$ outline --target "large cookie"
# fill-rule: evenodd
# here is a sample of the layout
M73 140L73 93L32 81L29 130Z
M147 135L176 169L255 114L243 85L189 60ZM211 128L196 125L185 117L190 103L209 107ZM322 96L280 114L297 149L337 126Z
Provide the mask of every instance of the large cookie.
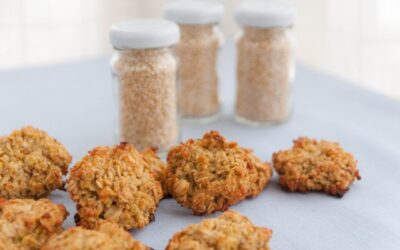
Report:
M248 197L254 197L262 191L270 179L272 174L272 168L267 164L262 162L248 150L240 147L234 142L229 142L217 132L212 131L205 134L202 139L194 140L190 140L175 147L168 154L167 161L168 163L166 183L170 194L183 206L192 209L194 214L206 214L218 211L224 211L231 205L236 203Z

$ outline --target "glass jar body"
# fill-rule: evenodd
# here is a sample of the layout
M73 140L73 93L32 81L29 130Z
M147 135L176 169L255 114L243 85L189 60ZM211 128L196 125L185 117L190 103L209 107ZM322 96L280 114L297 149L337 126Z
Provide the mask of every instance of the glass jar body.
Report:
M142 150L148 147L156 148L161 152L165 152L171 146L178 142L179 138L179 131L177 115L177 102L176 91L177 81L176 77L177 73L177 62L170 48L161 48L159 49L140 49L116 50L111 60L111 64L116 92L116 97L118 109L118 129L117 136L120 142L127 142L134 145L138 150Z
M214 116L219 112L220 106L218 88L218 78L217 65L219 49L221 45L222 35L218 28L215 24L203 25L198 25L180 24L181 38L177 46L176 51L179 61L179 87L178 91L179 101L179 111L182 118L198 120L206 119Z
M245 27L236 44L237 50L237 62L236 71L237 83L236 106L236 117L238 121L244 122L250 125L258 125L280 123L286 121L290 115L292 108L292 83L294 79L295 65L294 53L295 43L292 28L265 28Z

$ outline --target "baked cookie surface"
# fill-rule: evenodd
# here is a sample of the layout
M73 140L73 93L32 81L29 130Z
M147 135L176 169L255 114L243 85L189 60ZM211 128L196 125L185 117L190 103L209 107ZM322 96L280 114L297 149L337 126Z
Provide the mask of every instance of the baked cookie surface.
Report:
M53 189L62 189L64 184L62 178L67 172L67 168L71 161L71 156L62 144L52 138L45 132L32 127L25 127L19 130L16 130L9 135L0 138L0 196L7 199L20 198L33 198L35 199L47 196Z
M155 149L149 148L145 148L141 153L143 157L144 161L145 160L149 167L151 172L153 173L153 177L158 181L159 181L162 187L164 197L169 195L168 194L168 193L165 182L167 166L166 163L161 160L157 154Z
M225 250L270 250L268 243L272 235L272 231L268 228L258 227L252 224L248 218L232 210L228 210L218 217L213 219L205 219L199 224L191 225L174 235L170 240L166 250L184 250L188 249L193 250L210 250L214 249Z
M141 154L131 145L123 143L112 147L96 147L72 168L67 184L67 189L72 200L76 203L77 211L75 218L78 225L89 228L93 227L98 219L104 219L117 223L126 229L137 228L142 228L152 220L158 204L163 195L161 186L159 182L155 180L147 164L143 159Z
M192 209L194 214L206 214L218 211L224 211L231 205L236 203L248 197L253 197L260 193L265 187L270 179L272 174L272 169L268 164L263 163L248 150L240 147L234 142L229 142L217 132L213 131L205 134L202 139L194 140L190 140L175 147L169 151L167 159L168 165L166 183L169 193L183 206Z
M301 137L293 141L293 147L288 150L283 150L273 154L273 166L280 176L279 181L280 185L285 189L289 191L307 192L312 191L322 191L332 195L341 197L348 191L349 187L355 179L361 178L357 169L357 162L351 154L347 152L337 143L330 142L325 140L317 141L317 140L304 137Z
M57 235L52 236L47 243L43 246L41 250L61 250L59 249L68 250L149 250L151 249L135 239L125 230L114 223L102 220L96 222L93 230L86 229L81 227L76 227L70 228Z
M34 200L30 199L16 199L8 200L0 199L0 250L32 250L39 249L48 239L51 236L62 231L62 225L68 214L64 206L55 204L47 199Z

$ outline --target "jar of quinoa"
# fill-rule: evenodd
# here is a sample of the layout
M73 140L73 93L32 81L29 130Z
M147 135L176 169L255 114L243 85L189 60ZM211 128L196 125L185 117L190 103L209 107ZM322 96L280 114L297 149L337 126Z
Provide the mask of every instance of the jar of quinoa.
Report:
M179 82L178 95L179 111L182 118L198 121L207 121L214 117L218 114L220 107L218 89L218 83L217 62L219 49L222 43L222 34L218 28L218 24L221 20L223 15L224 9L221 3L214 1L188 1L175 1L166 5L164 9L164 14L165 18L178 24L180 29L181 34L180 41L176 47L176 51L179 62Z
M280 123L287 120L290 115L292 106L291 97L292 83L294 79L295 65L294 53L295 41L292 29L294 22L295 10L288 6L275 3L259 1L250 1L244 3L237 8L235 15L236 22L242 27L242 31L237 41L237 63L236 68L237 84L236 107L236 115L237 121L245 123L249 125L258 125Z
M177 77L177 62L171 49L179 41L179 29L177 25L167 20L149 19L139 19L122 22L111 27L110 40L115 50L111 63L113 76L117 90L118 109L119 113L118 126L118 140L132 144L139 150L149 147L157 148L161 152L165 151L179 140L179 131L177 115L177 99L176 95Z

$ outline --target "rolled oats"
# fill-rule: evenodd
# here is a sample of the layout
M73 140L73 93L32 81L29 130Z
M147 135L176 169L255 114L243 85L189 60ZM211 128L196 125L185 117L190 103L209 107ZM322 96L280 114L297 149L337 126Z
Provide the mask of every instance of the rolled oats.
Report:
M77 213L75 217L77 224L87 228L93 228L98 220L104 219L118 224L126 229L137 228L142 228L152 221L158 204L163 195L161 185L153 176L153 172L143 157L132 145L126 144L121 144L114 147L96 147L72 168L67 184L67 189L72 200L76 203Z
M34 200L30 199L17 199L5 200L0 198L0 250L38 250L53 235L62 231L62 225L68 214L64 206L55 204L47 199Z
M203 220L200 224L196 224L190 225L181 231L175 234L170 240L166 250L182 250L225 249L248 250L270 250L268 243L272 235L272 230L262 227L258 227L252 224L248 218L232 210L230 210L225 212L220 216L216 218Z
M289 191L309 192L310 191L323 191L329 194L341 197L346 193L354 180L361 178L357 168L357 162L351 154L347 152L338 144L324 140L318 141L310 138L302 137L295 140L291 149L287 150L283 150L273 154L273 166L280 176L279 182L282 187Z
M64 185L62 178L67 172L68 166L71 161L71 156L62 144L52 138L45 132L29 126L14 131L8 136L0 138L0 196L7 199L18 198L36 198L46 197L49 193L55 189L63 189Z
M268 164L263 162L252 154L250 150L244 149L240 147L234 142L229 142L217 132L213 131L205 134L202 139L194 140L189 140L171 149L168 154L167 161L168 164L166 181L169 193L183 206L192 209L194 214L206 214L218 211L224 211L231 205L236 203L248 197L253 197L259 194L265 187L269 181L272 175L272 168Z
M55 236L51 237L47 243L42 248L42 250L57 250L61 249L66 250L78 250L76 249L92 250L150 250L150 248L136 240L125 230L114 223L102 220L99 220L96 224L93 230L86 229L81 227L72 227Z

